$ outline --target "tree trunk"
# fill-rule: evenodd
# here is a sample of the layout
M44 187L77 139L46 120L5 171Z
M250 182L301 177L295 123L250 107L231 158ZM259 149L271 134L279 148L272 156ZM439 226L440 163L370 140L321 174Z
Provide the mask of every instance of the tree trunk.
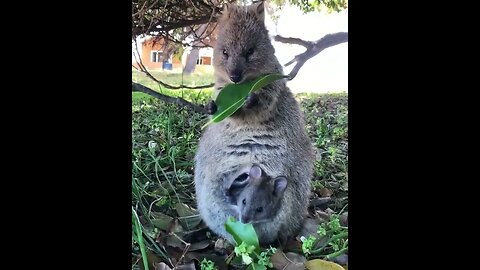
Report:
M185 67L183 71L184 73L189 74L193 73L195 71L196 63L198 59L199 55L199 48L197 47L192 47L192 49L190 53L187 57L187 59ZM195 40L192 44L193 46L197 46L202 44L203 35L204 35L207 28L208 24L203 24L194 32L194 36Z
M195 71L196 63L197 65L197 60L199 56L199 48L195 47L196 48L192 48L191 52L188 54L184 70L183 71L184 73L189 74L193 73Z

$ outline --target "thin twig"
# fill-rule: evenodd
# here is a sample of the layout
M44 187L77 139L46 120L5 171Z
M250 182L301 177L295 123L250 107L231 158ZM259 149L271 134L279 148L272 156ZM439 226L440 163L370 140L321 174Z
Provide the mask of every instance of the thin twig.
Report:
M189 249L191 244L186 242L179 237L173 232L171 232L170 235L172 235L176 237L178 239L184 244L185 244L185 246L184 250L182 254L178 260L174 267L174 269L176 269L178 265L182 260Z

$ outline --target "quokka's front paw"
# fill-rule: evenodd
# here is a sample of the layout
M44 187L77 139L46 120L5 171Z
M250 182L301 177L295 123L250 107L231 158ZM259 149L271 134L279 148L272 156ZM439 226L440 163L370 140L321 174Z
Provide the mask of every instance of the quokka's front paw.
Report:
M254 93L250 93L246 98L246 103L245 101L244 107L245 109L249 109L253 108L256 104L258 104L259 99L258 95Z
M213 100L212 100L207 103L205 109L206 107L206 110L207 114L212 115L217 111L217 106Z

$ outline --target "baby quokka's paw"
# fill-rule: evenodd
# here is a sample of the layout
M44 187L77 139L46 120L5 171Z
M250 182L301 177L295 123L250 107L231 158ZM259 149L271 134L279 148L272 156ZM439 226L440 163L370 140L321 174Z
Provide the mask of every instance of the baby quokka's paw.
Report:
M212 100L208 102L205 107L207 114L211 115L215 114L217 110L217 106L213 100Z
M259 99L258 95L254 93L250 93L246 98L246 103L245 101L244 108L246 109L250 109L254 107L254 106L258 104Z

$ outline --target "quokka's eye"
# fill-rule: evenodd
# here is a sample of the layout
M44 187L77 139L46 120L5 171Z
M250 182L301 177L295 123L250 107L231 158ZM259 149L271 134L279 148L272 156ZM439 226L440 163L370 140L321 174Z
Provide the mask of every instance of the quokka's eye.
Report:
M224 48L223 52L223 56L224 54L227 58L228 56L228 54L226 50Z
M254 51L253 47L252 49L251 47L247 52L246 56L248 57L252 55Z
M246 199L243 199L242 201L243 205L246 205Z

